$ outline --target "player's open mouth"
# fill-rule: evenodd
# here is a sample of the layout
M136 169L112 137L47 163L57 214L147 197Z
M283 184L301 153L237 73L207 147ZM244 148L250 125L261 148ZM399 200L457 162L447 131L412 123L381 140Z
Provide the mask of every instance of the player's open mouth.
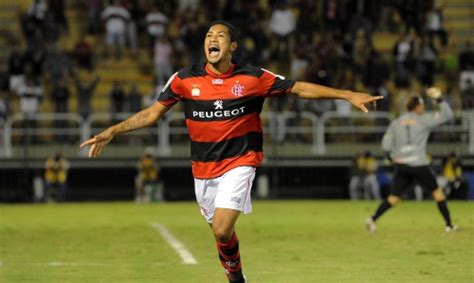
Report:
M209 56L212 57L217 57L219 55L220 51L219 47L213 46L212 46L208 48Z

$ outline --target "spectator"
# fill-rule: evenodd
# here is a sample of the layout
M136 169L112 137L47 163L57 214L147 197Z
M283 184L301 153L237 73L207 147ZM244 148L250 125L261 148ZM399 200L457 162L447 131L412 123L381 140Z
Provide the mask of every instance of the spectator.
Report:
M81 80L77 74L75 74L74 79L76 91L76 95L78 99L78 111L80 115L81 115L83 119L88 119L91 112L91 98L101 78L96 75L85 80Z
M88 33L93 34L97 34L100 30L100 22L102 7L103 5L102 0L85 0L85 1L87 8L87 29Z
M422 85L427 86L431 86L434 84L435 64L437 57L438 53L431 39L423 38L420 43L419 47L417 51L418 55L417 57L419 60L418 64L417 69L418 76Z
M166 35L164 35L157 39L154 48L154 57L155 73L157 81L156 81L158 86L164 86L166 81L173 73L173 66L171 60L173 52L173 48Z
M53 47L47 54L46 65L46 70L51 79L54 84L59 81L65 79L68 74L72 71L72 67L66 54L60 50Z
M465 88L461 91L461 98L462 110L473 110L474 108L474 86L472 82L474 82L472 80L468 79L466 82Z
M43 96L43 88L41 85L39 80L33 77L28 76L24 84L20 86L18 90L18 94L20 97L20 106L21 112L27 116L32 117L38 112L39 106L42 100Z
M43 88L39 80L31 76L27 76L24 84L20 86L18 90L18 94L20 98L20 107L21 111L24 116L24 120L23 127L28 133L24 136L23 143L30 139L26 138L33 134L32 142L35 143L37 142L36 131L35 129L37 124L36 119L36 115L43 97Z
M90 71L93 69L93 51L84 34L82 34L79 39L76 43L73 50L73 56L77 64L80 68L84 68Z
M187 48L186 52L188 59L189 64L197 63L202 61L203 55L201 43L202 39L207 31L206 26L203 22L204 19L201 17L190 17L189 22L182 29L181 34L181 38Z
M44 66L46 58L46 54L44 48L36 48L36 49L28 51L26 54L25 59L25 74L30 74L35 77L41 77L43 74Z
M395 71L395 82L398 87L407 87L410 83L410 70L412 67L412 63L414 48L414 44L412 39L409 34L405 34L400 36L399 40L395 44L393 50L394 61Z
M140 16L139 5L137 1L131 0L129 0L124 3L125 8L126 8L130 15L130 19L127 23L126 28L126 33L130 50L134 53L135 53L138 45L137 34L137 24L139 20Z
M69 91L65 82L62 78L54 84L53 89L51 95L53 99L55 108L55 113L59 114L68 113L68 102L70 95ZM67 128L68 124L67 120L59 118L54 121L55 128L63 130ZM63 141L67 137L64 135L57 135L57 139Z
M107 6L102 13L101 17L105 21L106 33L106 43L109 48L115 48L115 55L116 59L120 59L122 50L125 44L125 35L127 23L130 19L130 15L128 11L119 4L121 3L117 0L113 0L112 4ZM107 56L110 51L107 52Z
M431 41L435 37L433 36L437 35L439 36L442 47L446 47L448 43L448 36L446 31L443 25L444 16L443 15L443 7L439 6L435 7L434 7L427 13L426 22L426 27L427 33Z
M23 85L25 79L24 72L25 60L23 55L20 49L17 47L13 48L12 52L9 57L8 60L9 85L9 89L13 92L17 93L19 86Z
M349 195L351 200L358 200L362 199L361 189L364 176L364 157L362 153L357 153L357 155L353 158L352 162L351 171L351 177L349 183Z
M35 24L37 29L42 30L43 25L48 9L47 5L44 0L33 0L27 11L28 16L32 19Z
M474 49L470 40L466 40L462 49L458 56L459 60L460 70L463 71L469 68L474 68Z
M364 69L364 76L363 81L366 86L373 89L383 86L385 82L389 80L390 76L390 68L386 62L384 61L379 52L372 47L369 52L366 61ZM381 103L386 103L386 101L381 101Z
M125 94L121 82L117 80L116 79L113 83L111 91L109 93L111 110L112 118L115 122L119 119L117 116L118 113L122 113L124 110L124 106Z
M66 84L64 80L60 79L62 80L57 81L54 86L51 95L53 99L55 107L55 112L58 113L67 113L68 111L68 102L70 94Z
M22 33L26 43L27 51L27 52L31 52L39 48L39 44L41 37L41 30L38 30L36 25L33 19L29 17L27 13L21 13L20 16L20 25Z
M136 166L138 173L135 179L135 202L148 202L156 198L152 197L157 193L159 194L158 200L162 200L163 196L162 187L158 192L153 192L157 190L158 184L159 171L160 169L157 163L152 154L152 150L147 149L139 160Z
M269 23L269 28L272 33L276 38L276 54L278 59L285 59L289 57L290 43L290 35L294 32L296 25L296 19L294 15L289 6L285 3L279 3L276 7L272 12L271 17Z
M469 80L471 84L471 86L474 81L474 66L469 66L467 69L460 72L459 83L459 89L462 91L468 88L468 82Z
M55 22L54 15L48 12L46 15L44 22L43 33L42 37L47 49L49 50L54 48L54 49L58 48L57 44L60 37L60 29L61 27Z
M142 110L142 95L138 89L136 84L132 83L130 86L130 91L128 95L128 112L133 113L135 113L141 110Z
M48 0L48 9L50 13L53 17L53 21L57 24L60 31L68 32L68 23L67 18L65 15L65 0Z
M0 98L0 126L1 128L10 114L11 113L11 109L10 105L9 100L5 95L1 95Z
M458 154L457 151L453 150L450 155L443 160L442 172L441 181L442 185L441 186L445 194L449 196L453 190L456 190L460 188L463 182L462 175L462 164L461 159Z
M161 12L158 6L154 5L151 10L146 16L145 20L149 37L150 43L150 47L153 47L155 43L158 38L165 35L167 27L169 20L167 16Z
M349 184L349 188L350 196L352 200L358 200L362 198L365 199L380 199L380 188L376 176L376 172L378 168L377 160L373 157L371 151L367 151L363 154L358 154L353 162L353 171L351 179ZM362 188L362 196L360 192Z
M64 202L67 189L67 180L69 167L69 161L63 157L62 153L58 152L53 156L48 158L45 164L45 202L54 202L52 201Z

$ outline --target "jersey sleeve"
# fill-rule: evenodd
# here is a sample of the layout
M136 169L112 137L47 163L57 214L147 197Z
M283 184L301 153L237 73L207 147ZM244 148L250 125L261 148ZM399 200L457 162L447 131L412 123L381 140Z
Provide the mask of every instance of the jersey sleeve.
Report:
M181 90L182 81L179 77L177 71L176 73L172 75L166 84L163 88L158 96L157 101L163 105L169 107L167 106L172 106L179 102L182 98L182 94L180 94Z
M440 103L440 111L438 111L431 113L427 113L422 116L421 119L429 128L433 128L442 124L448 121L453 118L454 115L452 110L447 102L444 101Z
M264 96L276 96L289 93L295 83L295 81L287 79L283 76L275 74L267 70L262 68L262 73L259 79L262 92Z

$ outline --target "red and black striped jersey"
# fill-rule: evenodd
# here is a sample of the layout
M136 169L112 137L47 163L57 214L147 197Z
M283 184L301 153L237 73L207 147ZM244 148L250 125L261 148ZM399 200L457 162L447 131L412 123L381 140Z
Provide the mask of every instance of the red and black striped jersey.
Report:
M245 165L259 167L263 159L263 139L260 115L266 97L289 93L295 82L261 68L246 66L232 65L227 72L219 75L215 74L205 64L196 64L182 69L171 77L159 95L158 101L165 106L171 106L182 100L184 104L185 117L191 144L191 154L193 177L203 179L214 178L222 175L229 170L236 167Z

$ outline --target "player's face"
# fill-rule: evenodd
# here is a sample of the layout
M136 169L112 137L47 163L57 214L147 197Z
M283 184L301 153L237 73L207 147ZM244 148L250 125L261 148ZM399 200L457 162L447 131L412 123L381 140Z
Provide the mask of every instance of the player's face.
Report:
M227 27L223 25L218 24L212 26L207 33L205 39L204 46L204 50L206 57L208 63L213 64L219 63L221 61L225 61L230 60L231 54L236 48L236 43L230 41L230 36Z

